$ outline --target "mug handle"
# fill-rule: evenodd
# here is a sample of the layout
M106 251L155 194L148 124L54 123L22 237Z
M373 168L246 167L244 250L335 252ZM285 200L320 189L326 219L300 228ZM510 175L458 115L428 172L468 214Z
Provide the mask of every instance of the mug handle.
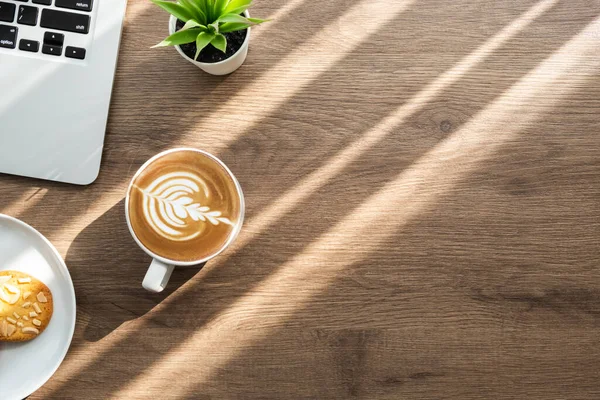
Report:
M145 276L142 285L147 291L158 293L163 291L167 284L174 269L173 265L166 264L158 260L153 259Z

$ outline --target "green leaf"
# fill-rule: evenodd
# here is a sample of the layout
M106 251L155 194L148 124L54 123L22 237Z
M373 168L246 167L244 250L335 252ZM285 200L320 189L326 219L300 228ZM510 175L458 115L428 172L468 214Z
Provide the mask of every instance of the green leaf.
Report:
M207 25L212 22L213 22L211 12L211 8L209 2L211 0L196 0L198 1L199 9L200 7L203 11L206 17L206 23Z
M215 35L204 32L202 32L197 36L196 41L197 50L194 59L196 61L201 51L212 41L215 36Z
M198 9L198 13L201 19L204 23L204 24L208 23L208 17L206 15L205 11Z
M252 2L252 0L230 0L223 13L226 14L232 13L235 14L240 14L246 10L247 9L248 9Z
M248 28L248 27L252 26L252 24L240 23L225 23L221 25L220 24L219 32L221 33L225 33L243 30Z
M162 8L166 11L184 22L186 22L193 17L189 11L183 6L169 1L157 0L150 0L155 4Z
M225 36L221 34L218 34L212 39L211 43L213 46L224 53L226 52L227 42L227 40Z
M216 8L216 4L218 0L208 0L211 6L211 20L213 21L217 19L219 15Z
M225 14L229 13L236 14L242 14L248 9L249 5L248 6L244 6L231 10L225 10L227 11L223 13Z
M216 11L215 15L216 17L220 17L221 15L226 14L225 10L228 4L229 0L215 0L215 11Z
M254 18L246 18L236 14L227 14L219 19L220 27L219 32L225 33L230 32L242 30L255 25L268 21L269 20L265 20Z
M159 47L171 46L189 43L193 42L199 35L198 30L193 29L187 30L181 31L181 30L171 35L158 44L152 47L154 48Z
M180 30L181 31L187 30L193 28L202 28L200 29L205 30L208 28L207 27L203 25L192 19L189 19L185 24Z
M221 16L218 21L218 22L223 23L243 23L247 24L252 25L252 22L248 19L240 15L236 14L230 14L232 13Z
M197 1L198 0L179 0L181 4L185 6L192 14L194 14L196 20L201 23L201 24L206 25L207 21L206 20L206 16L205 12L201 9Z
M265 19L251 18L247 18L248 20L257 25L262 23L270 21L269 19Z

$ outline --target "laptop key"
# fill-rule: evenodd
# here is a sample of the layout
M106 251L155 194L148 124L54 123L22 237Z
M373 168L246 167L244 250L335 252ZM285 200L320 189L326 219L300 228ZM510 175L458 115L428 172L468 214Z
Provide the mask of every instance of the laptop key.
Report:
M67 46L65 52L65 56L69 58L72 58L81 60L85 59L86 54L86 50L83 48L74 47L70 46Z
M23 51L32 52L38 52L39 50L39 42L31 40L23 39L22 38L19 42L19 49Z
M63 46L64 40L64 35L59 33L50 32L46 32L44 35L44 44L47 44L57 46Z
M44 44L42 48L42 53L56 56L60 56L62 53L62 47L60 46L56 46Z
M40 26L44 28L73 32L78 33L85 34L89 33L90 19L88 15L66 12L45 8L42 12Z
M93 0L55 0L55 6L57 7L83 11L92 11Z
M52 0L32 0L33 3L43 5L50 5L52 4Z
M20 24L34 26L37 24L38 12L38 8L29 6L19 6L19 11L17 21Z
M8 48L13 49L16 47L16 43L18 28L16 27L5 25L0 25L0 47Z
M0 21L4 22L8 22L12 23L14 20L16 5L14 4L4 2L0 2Z

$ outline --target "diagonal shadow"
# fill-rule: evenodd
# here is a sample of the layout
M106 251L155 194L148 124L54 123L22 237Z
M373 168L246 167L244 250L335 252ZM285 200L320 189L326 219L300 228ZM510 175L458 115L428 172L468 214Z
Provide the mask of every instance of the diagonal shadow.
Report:
M552 109L543 109L544 118L504 145L475 170L447 190L438 202L387 240L373 247L365 237L364 249L372 249L361 262L347 266L327 288L278 324L273 326L273 316L283 311L274 306L252 311L257 318L231 318L220 327L230 339L219 338L219 344L241 353L185 395L176 391L173 398L204 396L208 398L399 398L433 398L473 396L523 398L532 394L531 381L546 387L548 399L566 393L559 377L570 371L581 375L580 365L596 363L596 354L570 340L562 340L568 331L595 343L595 330L600 324L598 304L600 293L594 279L600 248L597 239L600 217L597 199L600 188L600 158L595 150L599 85L583 85ZM223 356L216 351L206 364L199 361L177 371L184 378L207 374L202 370ZM275 331L257 341L240 346L239 340L253 332L271 331ZM269 304L290 303L299 288L290 287L290 293L280 299L272 298ZM522 377L525 370L528 384L510 385L516 375ZM565 367L562 346L567 346L572 362ZM584 374L586 384L596 386L595 373ZM530 355L526 364L537 368L524 370L523 349ZM578 385L571 388L574 396L584 390ZM267 290L253 296L270 296ZM587 81L597 81L598 73Z
M376 145L326 185L316 190L304 201L296 205L291 213L275 226L261 234L255 235L248 245L229 258L228 263L241 266L248 254L260 254L261 249L274 247L281 239L286 241L285 253L268 256L281 264L291 255L300 253L313 238L322 234L334 223L344 217L349 212L358 208L367 197L378 190L404 169L412 164L420 155L458 129L468 120L510 87L540 61L550 55L555 48L548 47L545 51L536 52L537 42L531 42L521 49L527 49L515 64L514 58L490 74L490 65L496 64L499 59L493 56L479 66L473 68L472 73L457 82L432 101L422 111L409 118L389 139ZM278 181L276 176L270 176L265 185L282 182L272 192L281 192L280 186L303 176L307 171L297 168L293 175L285 175ZM538 34L543 29L536 24L515 38L515 42L523 46L525 37ZM260 170L270 170L281 171L286 160L281 160L282 165L275 165L269 164L259 165L255 170L249 169L248 179ZM203 279L210 281L211 277L223 276L223 267L216 269L208 268ZM235 284L257 282L257 277L251 274ZM489 89L488 82L499 74L503 76L502 80ZM251 190L247 197L262 199L261 191L258 187L255 194ZM539 25L552 21L554 16L539 19ZM223 308L223 304L215 304L213 312L217 313ZM312 225L317 220L323 220L329 223ZM267 270L264 274L260 271L259 276L267 276L273 271ZM194 288L190 288L185 295L195 293ZM340 207L338 200L343 199L345 207ZM170 304L176 306L179 299L174 299ZM573 32L568 32L569 37L577 32L574 27ZM498 51L505 52L509 44ZM464 88L468 82L468 94ZM255 163L256 157L248 157ZM557 48L562 43L554 43Z
M117 206L115 207L114 207L109 211L105 217L118 215L120 211L119 207ZM93 224L95 229L90 229L89 231L95 232L96 227L106 227L107 222L99 221ZM88 232L84 232L77 238L79 239L87 237L90 238L87 240L89 240L93 239L86 233ZM120 238L114 243L123 243L123 239L122 236L117 236ZM74 245L70 250L76 251L78 250L78 246ZM123 321L127 319L120 318L122 319L117 318L116 320L117 320ZM110 331L116 327L111 324L112 328L107 331ZM144 267L139 269L141 270L145 269L145 265ZM117 323L116 326L120 325L120 323ZM112 291L110 291L106 293L112 293ZM67 256L68 260L71 258ZM369 85L372 82L368 82ZM100 259L104 260L104 257ZM124 260L131 261L127 259L126 259ZM102 334L100 337L104 335ZM342 83L345 84L345 82ZM119 314L119 312L116 313ZM109 239L111 238L106 238Z
M168 15L153 5L131 18L126 18L122 40L120 62L116 74L100 178L89 188L85 188L6 175L1 177L6 183L2 206L7 208L20 198L22 190L11 190L11 187L22 188L24 181L46 190L46 204L75 195L82 201L73 203L70 215L57 215L51 209L47 214L31 207L18 216L27 221L37 222L46 229L45 235L55 230L47 227L51 221L61 226L100 200L105 193L114 191L122 187L120 193L124 193L127 181L135 171L132 165L137 167L153 155L163 150L189 127L196 125L201 118L217 104L223 103L283 57L305 39L293 33L301 30L302 21L292 15L285 15L280 21L271 21L267 28L267 33L277 29L279 39L273 47L262 41L253 42L247 64L235 74L227 77L214 77L201 72L195 67L184 61L173 51L158 51L149 49L149 43L160 38L158 27L166 27ZM325 4L319 9L326 13L317 19L318 9L302 3L293 9L293 14L300 13L316 21L311 26L316 30L330 23L350 5ZM257 15L270 14L279 7L259 3L256 9ZM146 134L136 137L128 134L133 128ZM162 71L178 71L176 80ZM187 107L181 108L182 93L185 93ZM139 21L159 21L155 24L137 23ZM145 110L145 120L137 117ZM288 26L286 30L277 28L281 24ZM155 76L166 76L157 82ZM165 131L169 132L166 140Z
M259 164L258 166L243 166L242 171L249 171L247 174L248 178L262 171L268 171L272 169L279 171L284 176L286 167L283 165L263 165ZM337 191L342 190L346 181L347 176L356 177L360 177L360 179L371 180L371 177L364 175L362 176L351 169L348 174L343 174L341 182L332 182L332 188ZM267 185L272 182L275 182L276 190L280 191L288 182L288 178L282 179L275 176L268 178L266 183ZM286 137L275 142L274 147L280 149L294 143L294 137ZM390 178L392 173L396 172L394 169L386 173L381 175L378 179L374 181L375 187L379 187L383 184ZM346 86L356 79L351 76L347 77L336 75L332 79L336 77L342 88L348 87ZM342 94L337 95L338 98L330 98L330 100L342 103L346 102L350 96L350 94L345 93L343 89L338 91ZM364 192L353 196L354 200L350 201L348 205L355 206L369 193L368 192ZM362 159L360 159L358 164L362 166L372 164L371 156L367 155ZM420 152L415 151L413 158L405 158L402 164L397 164L402 168L412 162L412 159L420 154ZM321 204L325 203L321 200L329 194L318 191L317 196L320 205ZM367 122L359 126L360 130L366 129L366 127L374 123L376 121L371 121L367 118ZM257 155L255 152L251 152L244 158L251 159L256 163ZM296 178L306 173L307 171L297 168L294 172ZM246 193L249 199L255 198L258 194L246 189ZM385 107L379 107L388 112L394 104L390 104ZM346 127L341 127L347 132L357 129L349 129L351 125ZM244 155L244 145L242 145L239 150L240 154ZM333 218L338 214L327 210ZM332 147L337 147L337 142L331 142ZM322 132L316 132L314 138L317 138ZM314 163L308 163L310 168L315 167ZM367 86L371 85L373 81L367 80ZM285 115L289 110L283 110L281 114ZM244 174L242 173L241 178L242 182L244 182ZM250 200L249 203L257 204L258 202ZM294 108L296 105L292 103L290 110ZM299 153L307 149L299 148ZM330 89L333 93L335 87L330 87ZM312 93L312 87L306 90ZM364 118L358 118L362 121L367 117L365 114ZM83 235L83 237L87 237L91 239L90 235ZM340 135L334 135L333 137L337 139ZM259 137L256 141L262 144ZM294 220L293 225L300 221ZM309 110L309 114L313 116L313 120L315 114L311 114ZM297 218L304 218L303 214ZM400 157L396 155L393 160ZM380 152L379 147L375 151ZM259 242L263 240L263 238L259 238ZM357 50L362 51L362 47ZM357 109L354 109L354 113L356 113ZM237 152L232 151L232 155ZM343 114L341 119L344 119ZM438 135L438 140L441 139ZM310 143L305 146L310 146ZM511 82L507 82L508 85Z
M100 226L102 225L97 225ZM85 236L84 234L83 236ZM76 247L76 246L75 245L75 247ZM68 258L69 258L69 257L68 256Z
M81 240L74 241L67 257L70 267L70 273L76 288L86 288L78 290L78 310L80 315L84 316L85 326L82 339L86 341L96 341L112 331L116 326L145 314L193 277L203 267L179 268L174 272L167 288L158 295L149 293L141 287L140 280L144 275L149 264L145 253L135 245L126 224L123 200L106 213L83 230L80 234ZM83 259L71 263L71 254L89 254L94 253L94 265L98 267L93 269ZM112 250L126 247L127 251L114 251ZM102 243L100 249L96 243Z
M127 320L122 318L120 319L118 319L118 318L116 319L122 321L123 320ZM85 235L81 236L84 237L85 237ZM117 315L119 313L118 311Z
M277 227L280 231L269 234L266 239L275 240L287 237L285 235L286 230L292 230L293 227L302 226L304 225L297 223L303 220L306 221L306 218L297 218L296 212L295 214L288 217L284 220L283 224ZM218 270L214 270L215 272L222 271L218 276L211 277L212 270L207 272L205 279L207 284L214 283L216 282L210 280L216 278L226 280L229 276L236 276L242 266L237 262L235 260L236 255L233 259L232 265L222 268ZM216 313L218 310L226 307L229 302L230 305L231 299L227 299L227 301L222 301L218 300L207 305L208 310L202 310L200 315L196 315L194 321L199 320L205 321L210 320L210 315ZM269 273L273 269L265 268L265 271L261 271L257 274L251 275L241 281L239 280L235 281L236 285L245 287L243 288L242 293L252 286ZM310 232L310 235L306 234L305 236L300 235L300 237L295 240L300 244L295 248L293 242L290 254L292 254L297 251L301 251L303 246L311 241L318 232ZM196 294L196 295L200 294L210 298L210 291L205 287L196 288L196 286L191 293L192 295ZM280 264L281 260L278 256L269 254L266 264L275 266ZM172 322L169 315L163 315L169 313L159 311L153 314L158 315L162 321L167 323ZM319 211L319 215L306 215L309 221L315 218L322 218L322 216L327 214L330 210L327 208ZM524 61L523 61L525 65L533 59L544 56L544 54L536 54L529 56L525 56ZM134 346L136 345L138 339L126 341L126 343L122 343L118 346L121 351L125 345ZM110 360L111 358L120 356L119 351L115 349L115 352L111 352L107 357L103 357L103 361ZM338 210L333 210L331 221L334 222L339 217L343 217ZM246 254L251 254L249 252L253 244L251 243L248 247L242 250L241 255ZM317 193L316 197L319 199L326 197L329 193ZM357 181L364 180L370 180L372 176L367 175L364 177L359 177ZM356 203L351 203L350 208L354 204L359 204L362 193L358 193ZM184 329L182 334L177 333L176 336L184 336L189 333L189 329ZM172 307L179 312L179 308L176 303L174 303L169 305L170 309ZM493 92L490 96L490 100L500 93L496 93L494 88ZM238 293L232 293L234 299L241 294L238 290ZM265 242L263 237L256 240L262 240L262 247L264 247ZM396 143L397 149L404 143ZM329 198L335 198L337 192L334 192L334 196L329 196ZM99 365L94 365L94 370L96 371ZM370 159L364 160L371 162L373 155ZM385 183L385 178L382 178L382 183ZM300 211L298 214L301 214L307 211ZM169 348L160 351L167 352ZM299 207L299 209L306 209L306 207ZM529 46L535 46L535 43L531 44ZM317 202L317 204L324 204L321 202ZM550 53L553 49L549 49ZM287 256L283 255L283 259ZM114 391L114 384L112 389ZM416 149L413 150L417 153ZM262 273L266 272L266 275ZM191 324L195 326L193 322ZM397 174L398 170L395 171ZM268 245L269 241L266 242ZM118 388L119 383L117 383ZM185 315L184 311L183 315Z
M298 13L314 21L311 27L317 31L343 13L352 3L341 4L327 3L318 8L302 3L295 8L293 14L284 16L281 21L271 21L268 30L274 30L283 24L289 29L277 29L278 41L272 45L263 41L252 42L251 54L245 66L233 75L218 78L201 72L197 68L182 60L172 49L161 51L149 49L149 42L161 40L159 26L166 27L168 16L156 6L149 7L131 19L127 18L123 32L120 62L117 70L100 176L94 184L90 196L72 205L71 213L66 217L49 214L47 219L71 219L102 198L102 194L113 189L116 181L123 189L133 173L131 165L139 166L153 155L165 149L191 126L195 126L217 104L222 104L290 52L307 38L294 33L302 30L303 21L292 15ZM65 198L76 193L81 198L80 192L90 193L83 188L57 183L26 179L48 190L48 201ZM47 226L46 215L30 209L18 217L27 220L33 213L40 225ZM8 206L20 196L20 191L6 190L4 206ZM25 178L10 176L3 177L10 184L21 186ZM276 7L256 7L257 15L278 9ZM146 133L138 137L127 135L132 129ZM163 71L178 71L176 80ZM147 41L140 42L137 38L153 38ZM161 80L155 81L155 76L166 76ZM183 94L185 97L185 107L181 107ZM136 21L158 21L149 24ZM192 141L197 141L197 136L193 134ZM144 119L139 118L140 113L144 113ZM325 12L317 18L319 12Z
M160 366L164 368L164 365ZM171 358L170 357L170 359L171 359Z

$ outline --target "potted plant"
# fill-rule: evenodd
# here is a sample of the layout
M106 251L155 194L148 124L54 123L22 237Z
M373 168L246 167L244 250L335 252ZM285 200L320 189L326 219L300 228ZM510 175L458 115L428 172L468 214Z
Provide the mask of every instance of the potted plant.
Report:
M241 66L247 56L251 27L266 21L250 17L248 10L253 0L179 0L175 2L159 0L150 0L171 14L169 25L169 36L154 47L175 46L180 55L203 70L214 75L225 75L233 72Z

